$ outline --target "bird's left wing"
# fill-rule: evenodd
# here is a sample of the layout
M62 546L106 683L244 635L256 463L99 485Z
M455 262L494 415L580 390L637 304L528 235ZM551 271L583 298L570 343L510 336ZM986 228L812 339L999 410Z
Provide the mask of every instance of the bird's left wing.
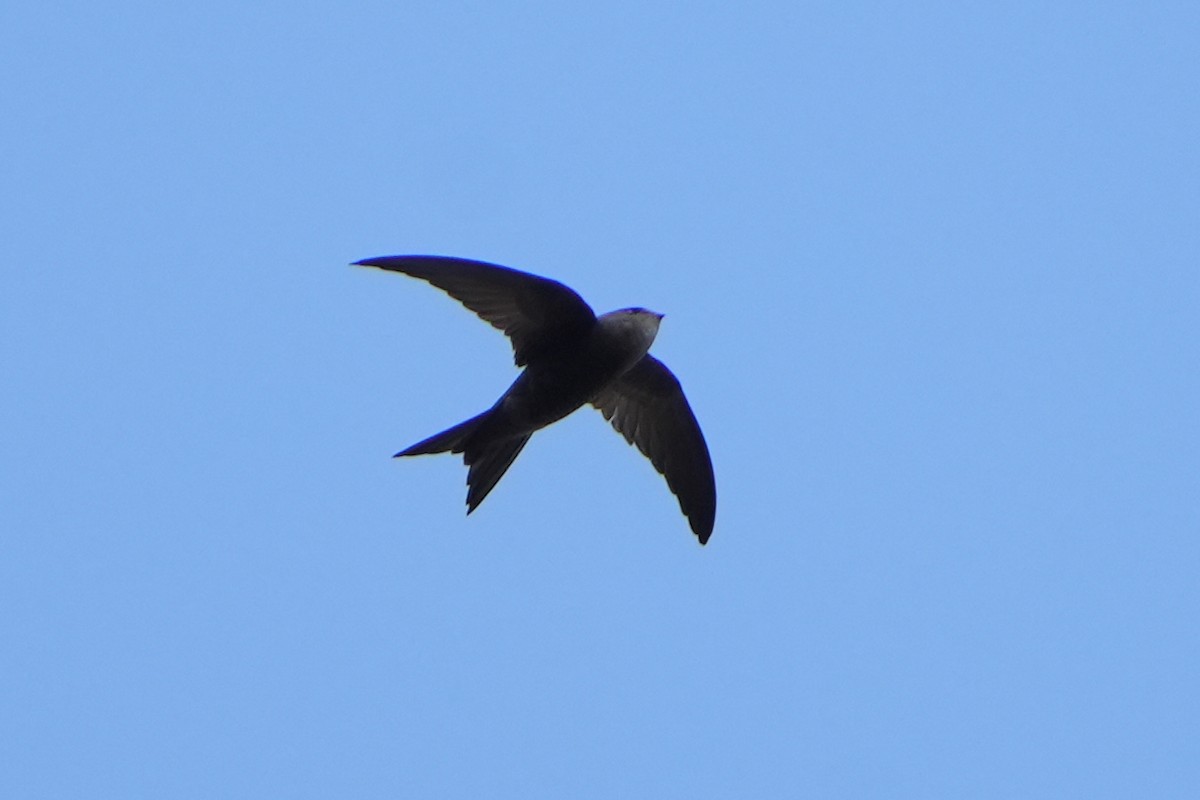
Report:
M556 281L486 262L443 256L387 256L361 260L354 263L401 273L423 280L444 291L508 336L511 340L517 365L523 366L541 353L587 334L595 322L594 312L575 291Z
M713 529L716 505L715 481L709 451L699 426L677 379L666 366L647 354L641 361L597 396L592 403L631 444L635 444L665 478L701 545L706 543Z

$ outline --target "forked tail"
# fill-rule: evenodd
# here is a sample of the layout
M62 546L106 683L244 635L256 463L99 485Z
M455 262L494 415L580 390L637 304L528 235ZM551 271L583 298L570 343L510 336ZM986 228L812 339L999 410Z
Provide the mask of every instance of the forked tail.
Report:
M468 513L474 510L490 492L514 461L530 438L530 434L494 438L495 431L484 431L480 437L474 437L491 412L489 410L396 453L395 457L410 456L448 452L464 454L464 461L468 468Z

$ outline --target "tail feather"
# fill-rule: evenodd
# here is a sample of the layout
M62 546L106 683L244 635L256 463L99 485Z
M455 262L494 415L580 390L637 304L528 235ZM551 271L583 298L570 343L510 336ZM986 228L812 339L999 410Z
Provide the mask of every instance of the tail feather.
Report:
M394 457L399 457L447 452L462 453L467 449L467 441L487 416L489 412L484 412L476 416L413 445L406 449L396 453Z
M495 424L480 433L480 428L490 414L489 410L396 453L395 457L410 456L448 452L464 454L464 461L468 468L468 515L484 500L509 468L530 438L530 434L511 436L496 439L497 432Z
M480 451L468 450L463 459L469 467L467 505L469 514L482 502L509 468L530 438L530 434L506 439L490 444Z

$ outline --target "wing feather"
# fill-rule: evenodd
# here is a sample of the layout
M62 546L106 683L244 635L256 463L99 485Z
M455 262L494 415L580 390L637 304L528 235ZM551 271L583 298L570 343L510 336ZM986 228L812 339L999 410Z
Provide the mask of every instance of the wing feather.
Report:
M595 323L595 313L575 291L556 281L494 264L467 259L439 256L387 256L361 260L354 263L401 273L427 282L445 292L507 335L511 340L517 365L522 366L553 349L566 346L587 334Z
M627 441L636 446L664 477L701 544L708 542L715 520L716 500L715 481L710 455L704 437L677 379L666 366L648 354L628 372L604 390L592 403Z

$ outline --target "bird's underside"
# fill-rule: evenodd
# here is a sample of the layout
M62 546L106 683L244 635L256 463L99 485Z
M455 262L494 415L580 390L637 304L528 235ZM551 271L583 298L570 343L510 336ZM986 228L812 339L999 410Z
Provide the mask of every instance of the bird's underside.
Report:
M511 338L516 365L526 368L491 409L395 454L405 456L447 452L462 454L468 469L468 514L480 504L511 465L535 431L590 403L663 474L701 545L710 537L715 519L715 482L707 445L678 381L665 365L647 353L662 316L642 309L626 309L597 318L585 301L566 285L538 276L479 261L437 256L388 256L355 262L420 278L445 292Z

